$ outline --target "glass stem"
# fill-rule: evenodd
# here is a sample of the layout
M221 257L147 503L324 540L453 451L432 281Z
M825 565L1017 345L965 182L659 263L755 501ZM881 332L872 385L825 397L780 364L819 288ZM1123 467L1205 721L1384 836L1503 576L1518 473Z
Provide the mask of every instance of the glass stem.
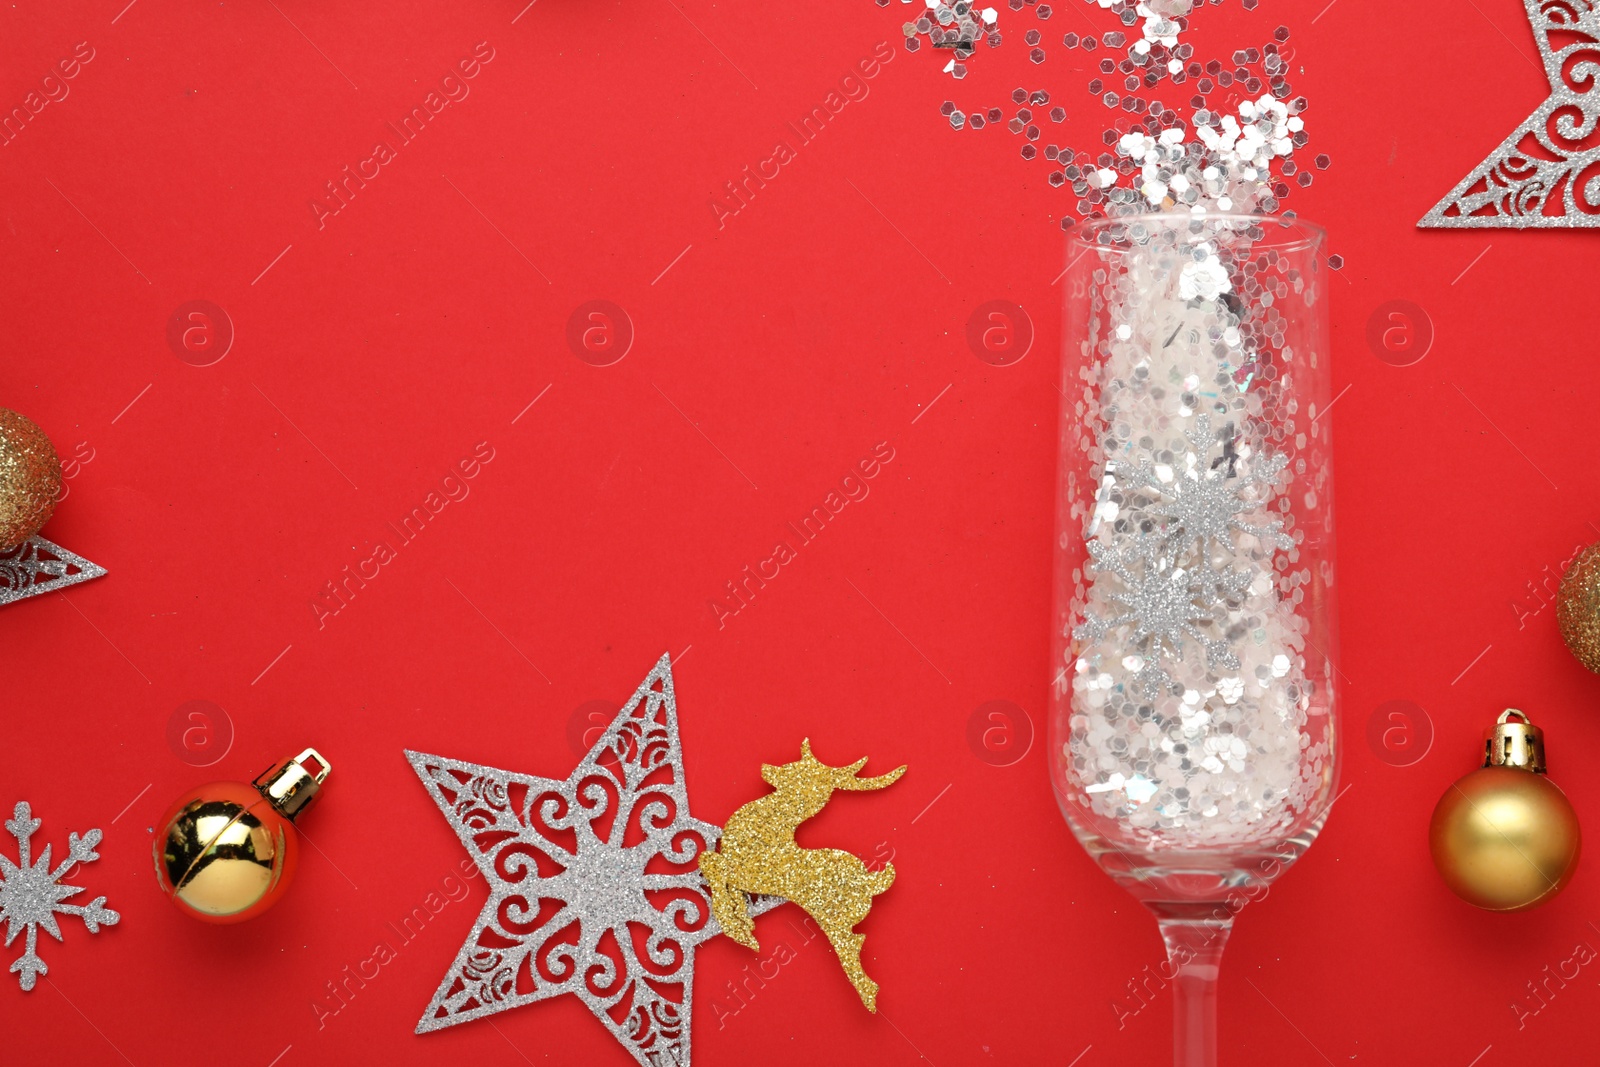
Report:
M1174 998L1174 1067L1217 1067L1217 990L1221 957L1232 927L1231 918L1223 920L1162 919L1160 927L1167 950Z

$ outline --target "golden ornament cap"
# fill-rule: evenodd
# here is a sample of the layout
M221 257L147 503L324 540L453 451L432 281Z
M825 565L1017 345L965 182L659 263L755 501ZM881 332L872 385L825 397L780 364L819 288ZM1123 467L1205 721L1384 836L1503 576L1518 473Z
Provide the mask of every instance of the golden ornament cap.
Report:
M301 813L311 806L331 771L331 766L325 758L313 748L308 747L298 754L280 761L257 777L252 784L284 817L292 821ZM306 766L308 762L316 766L315 772Z
M1517 709L1507 709L1499 715L1495 726L1488 733L1485 744L1486 753L1483 767L1502 766L1527 770L1537 774L1546 774L1545 750L1542 730L1533 724L1525 713Z

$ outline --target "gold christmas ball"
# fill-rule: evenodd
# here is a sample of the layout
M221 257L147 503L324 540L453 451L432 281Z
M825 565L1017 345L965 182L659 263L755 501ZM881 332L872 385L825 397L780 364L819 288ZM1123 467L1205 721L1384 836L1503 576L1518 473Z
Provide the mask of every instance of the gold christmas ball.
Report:
M269 909L289 887L296 869L298 849L292 826L259 791L242 783L216 782L201 786L179 799L165 815L155 844L157 877L163 891L184 912L208 922L223 923L242 921Z
M196 788L178 798L162 818L152 850L160 890L184 913L206 922L226 924L248 920L270 909L286 893L296 871L299 847L293 820L314 802L330 771L326 759L309 747L298 755L278 762L250 783L214 782Z
M1450 889L1468 903L1492 911L1515 911L1531 908L1556 896L1575 873L1581 848L1581 831L1577 815L1564 793L1545 776L1542 733L1518 710L1503 712L1486 745L1486 765L1455 782L1435 807L1429 831L1430 847L1435 866Z
M11 551L39 531L52 514L62 483L61 467L55 449L43 431L29 419L9 409L0 408L0 552Z
M1564 577L1557 596L1557 619L1562 638L1575 657L1592 672L1600 673L1600 542L1584 551L1574 562Z

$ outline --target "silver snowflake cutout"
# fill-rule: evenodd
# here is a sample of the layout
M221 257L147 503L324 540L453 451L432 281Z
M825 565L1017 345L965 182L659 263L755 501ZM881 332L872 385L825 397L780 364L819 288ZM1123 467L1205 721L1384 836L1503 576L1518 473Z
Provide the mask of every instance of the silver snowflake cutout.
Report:
M1132 476L1134 485L1154 491L1161 498L1144 510L1150 517L1160 520L1172 537L1171 549L1179 554L1192 545L1222 544L1231 553L1237 552L1231 536L1235 532L1250 534L1270 549L1289 549L1294 543L1283 531L1283 523L1275 518L1261 525L1244 522L1240 517L1260 508L1259 499L1249 494L1252 489L1274 485L1288 463L1287 455L1280 453L1255 460L1244 477L1237 473L1239 457L1230 438L1222 442L1211 432L1209 415L1197 416L1194 429L1185 435L1193 449L1191 466L1164 481L1148 461L1141 463Z
M690 1064L693 967L695 946L721 932L710 911L709 891L698 868L698 855L714 848L720 829L690 816L684 779L669 656L663 656L597 742L566 780L547 779L409 751L407 758L487 881L490 897L417 1026L420 1034L568 993L578 996L643 1067L686 1067ZM753 902L752 913L768 910L781 902L770 898Z
M1171 681L1160 661L1164 654L1181 658L1186 638L1199 644L1213 669L1239 670L1240 662L1225 640L1212 637L1199 628L1213 619L1213 605L1220 599L1240 598L1253 580L1249 571L1215 571L1203 565L1187 568L1175 565L1170 550L1160 547L1160 539L1148 533L1135 536L1127 556L1097 538L1086 545L1095 571L1116 576L1123 590L1109 594L1123 609L1107 619L1088 613L1074 635L1082 641L1102 641L1116 628L1130 625L1132 641L1141 647L1145 664L1136 679L1148 691Z
M19 857L17 864L0 853L0 921L6 924L5 945L9 948L20 933L26 931L26 951L9 968L10 973L19 973L22 990L33 990L38 976L48 974L48 968L37 952L37 934L41 928L60 942L63 938L56 920L56 914L78 915L90 934L97 933L102 925L114 925L121 919L118 913L105 907L105 896L98 897L85 906L62 903L84 889L61 883L72 867L98 859L95 847L103 837L99 828L82 835L69 833L67 858L51 869L51 846L47 844L36 861L31 860L31 839L43 823L32 815L27 801L15 805L14 817L3 824L17 841Z

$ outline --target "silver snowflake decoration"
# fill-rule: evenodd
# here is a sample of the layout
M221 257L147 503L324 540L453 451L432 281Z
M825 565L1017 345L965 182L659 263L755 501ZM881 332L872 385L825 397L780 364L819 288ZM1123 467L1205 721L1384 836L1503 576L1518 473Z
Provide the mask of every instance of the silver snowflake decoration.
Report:
M1215 571L1202 564L1189 568L1175 565L1170 552L1160 547L1160 538L1150 534L1137 535L1127 556L1097 538L1087 544L1094 570L1116 576L1123 588L1109 597L1123 606L1119 613L1106 619L1089 613L1074 634L1079 640L1101 642L1116 628L1130 625L1132 642L1142 647L1145 665L1138 673L1137 679L1145 689L1156 689L1171 679L1160 661L1163 654L1181 658L1186 638L1199 644L1213 669L1238 670L1241 663L1226 641L1206 634L1199 625L1212 622L1217 600L1241 598L1253 579L1249 571Z
M1289 462L1285 453L1255 459L1245 477L1237 474L1239 455L1233 448L1232 436L1221 442L1211 433L1209 415L1199 415L1194 429L1185 435L1194 450L1192 467L1163 480L1148 460L1141 463L1133 475L1133 485L1155 491L1161 499L1145 508L1145 513L1161 522L1172 535L1171 550L1178 555L1192 545L1222 544L1232 555L1237 551L1231 536L1235 532L1250 534L1271 549L1289 549L1294 543L1283 531L1283 521L1273 519L1260 526L1242 521L1240 517L1260 508L1259 499L1251 495L1254 489L1274 485Z
M84 889L61 883L72 867L98 859L95 847L103 837L100 829L92 829L86 835L68 834L68 855L57 867L51 868L51 846L47 844L36 861L31 859L31 837L40 829L41 821L31 816L30 804L21 801L15 805L14 817L3 824L17 841L19 857L17 864L0 853L0 921L6 924L5 945L9 948L20 933L26 931L26 951L8 969L19 974L23 991L33 990L38 976L48 974L48 968L37 952L37 933L42 928L59 942L63 938L55 917L59 914L78 915L90 934L97 933L102 925L114 925L121 919L118 913L105 907L105 896L98 897L85 906L62 903Z
M0 553L0 606L8 603L100 577L108 573L104 568L42 537L34 536L10 552Z
M709 891L697 866L700 854L713 848L721 831L691 816L684 781L670 659L664 655L579 765L565 780L547 779L409 751L405 755L487 881L489 898L417 1027L420 1034L568 993L578 996L643 1067L686 1067L690 1064L693 963L695 946L721 932L711 913ZM755 914L782 902L768 897L751 904Z

